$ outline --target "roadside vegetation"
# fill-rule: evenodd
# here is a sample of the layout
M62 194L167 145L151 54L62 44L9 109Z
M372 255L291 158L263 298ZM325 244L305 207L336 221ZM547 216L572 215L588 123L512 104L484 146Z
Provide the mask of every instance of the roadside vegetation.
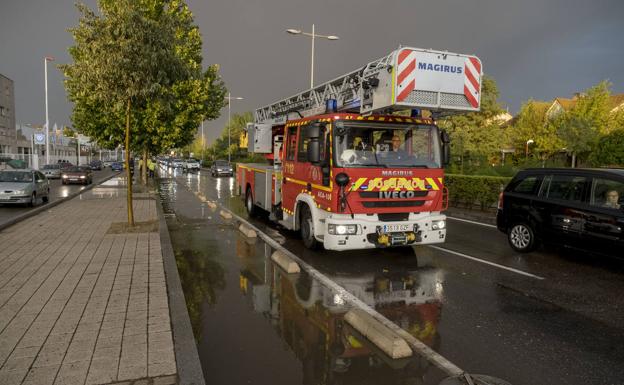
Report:
M225 88L218 74L217 65L202 68L202 43L199 29L194 23L192 14L183 0L148 0L139 2L131 0L99 0L97 12L82 4L77 5L81 15L78 26L70 30L76 44L68 49L74 62L60 67L65 76L65 85L69 98L74 104L72 119L75 130L92 138L103 148L114 148L123 144L126 151L126 170L129 182L131 154L140 155L146 165L147 156L158 154L170 148L181 147L191 143L201 121L215 119L224 103ZM132 189L131 181L128 185L128 224L134 225L132 205ZM146 181L146 170L144 166L141 180Z

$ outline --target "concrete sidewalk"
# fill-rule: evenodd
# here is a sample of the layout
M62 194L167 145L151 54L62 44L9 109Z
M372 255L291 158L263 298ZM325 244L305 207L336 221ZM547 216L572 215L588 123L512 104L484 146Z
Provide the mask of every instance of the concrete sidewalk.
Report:
M0 385L21 384L172 384L177 383L177 374L157 216L156 201L140 194L134 202L136 222L151 222L156 226L146 226L145 232L129 233L120 232L113 224L126 222L126 197L122 178L115 178L78 197L8 228L0 233Z

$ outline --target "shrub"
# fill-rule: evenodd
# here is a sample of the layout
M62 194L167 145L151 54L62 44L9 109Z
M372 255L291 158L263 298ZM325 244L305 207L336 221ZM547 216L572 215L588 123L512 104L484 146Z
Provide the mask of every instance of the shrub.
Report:
M444 180L449 192L449 203L453 206L458 206L462 205L471 209L474 205L478 205L483 210L496 204L500 193L511 179L510 177L485 176L471 175L446 174Z

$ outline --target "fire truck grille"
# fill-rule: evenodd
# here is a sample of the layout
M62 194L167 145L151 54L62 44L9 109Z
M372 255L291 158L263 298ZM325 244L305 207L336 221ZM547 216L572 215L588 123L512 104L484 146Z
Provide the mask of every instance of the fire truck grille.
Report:
M373 191L362 191L358 193L361 198L379 198L379 192ZM424 197L428 195L428 191L414 191L414 197Z
M386 208L407 207L416 207L421 206L425 203L424 199L419 201L365 201L361 202L364 207L369 208Z

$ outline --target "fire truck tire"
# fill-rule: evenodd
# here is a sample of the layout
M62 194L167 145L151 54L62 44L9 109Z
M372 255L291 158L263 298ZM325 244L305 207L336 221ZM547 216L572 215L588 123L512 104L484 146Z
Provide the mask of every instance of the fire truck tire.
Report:
M246 210L249 216L253 217L257 216L257 212L258 210L255 205L253 201L253 196L252 191L250 187L248 187L246 191L245 200L245 204Z
M305 204L301 205L300 222L300 233L305 247L309 249L316 249L319 247L319 243L314 236L314 228L312 216L309 207Z

